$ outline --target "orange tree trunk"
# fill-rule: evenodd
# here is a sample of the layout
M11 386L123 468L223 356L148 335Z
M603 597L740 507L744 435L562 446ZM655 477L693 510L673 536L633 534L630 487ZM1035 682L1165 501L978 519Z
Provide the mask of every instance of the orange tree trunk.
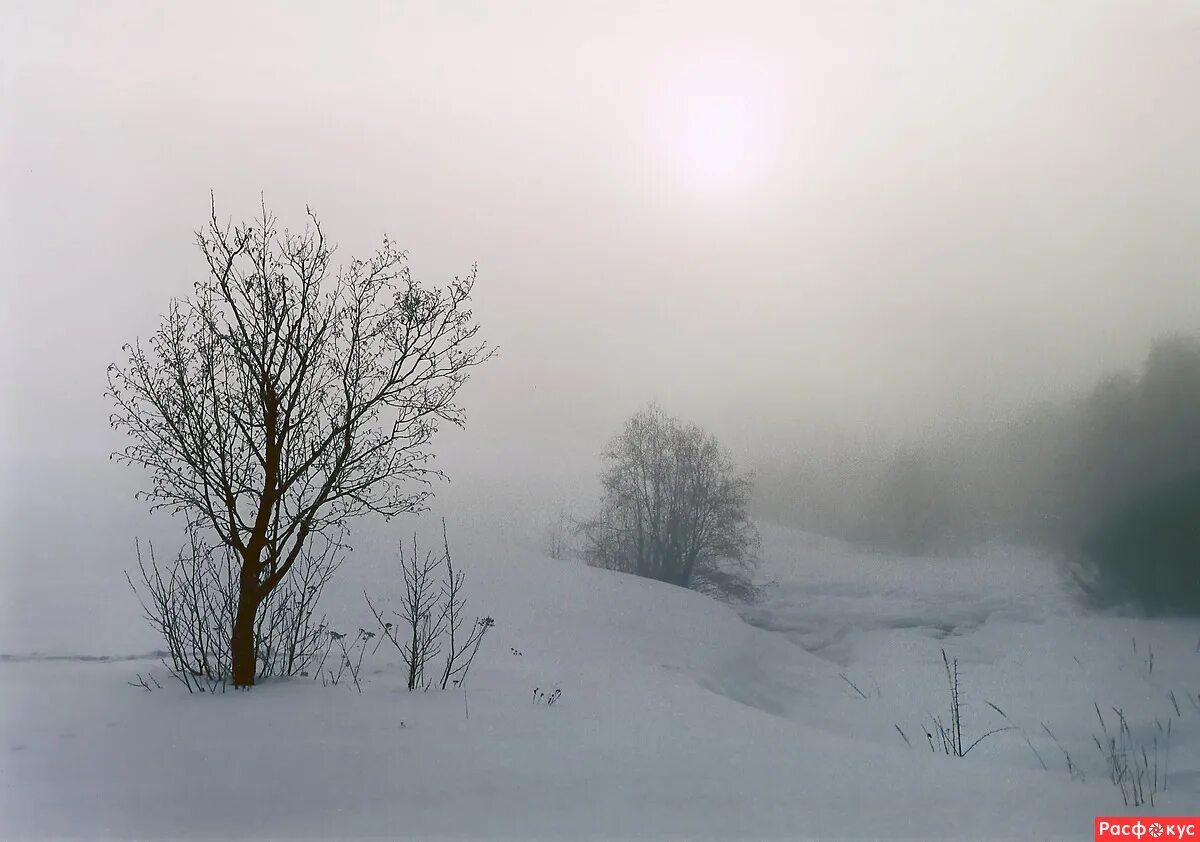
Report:
M239 582L239 599L231 639L231 662L233 686L238 687L249 687L255 683L257 663L256 659L255 620L260 601L257 567L257 562L244 561Z

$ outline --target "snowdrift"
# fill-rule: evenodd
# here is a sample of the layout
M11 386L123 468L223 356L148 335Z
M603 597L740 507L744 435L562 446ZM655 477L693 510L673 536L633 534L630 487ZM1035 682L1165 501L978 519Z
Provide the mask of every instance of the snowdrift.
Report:
M761 604L739 612L699 594L495 544L486 533L452 539L457 564L468 570L468 611L497 619L464 689L408 693L395 653L382 648L366 662L362 692L305 679L268 682L247 693L192 697L166 678L143 638L106 660L8 656L0 666L3 836L164 837L807 838L1091 838L1092 817L1126 811L1091 738L1101 730L1092 707L1123 709L1138 740L1147 743L1171 719L1170 769L1154 811L1185 813L1200 801L1200 658L1197 625L1086 615L1076 609L1043 560L1001 550L962 560L883 559L783 529L765 531L766 573L778 581ZM924 730L947 706L942 648L962 663L965 726L972 736L1005 724L986 702L1003 710L1014 729L991 736L962 759L929 750ZM395 593L390 558L359 552L344 569L340 590L327 607L336 627L353 633L369 619L360 592ZM163 687L147 693L126 683L151 670ZM1074 776L1040 724L1051 729L1080 772ZM135 611L130 602L95 605L96 612ZM535 693L562 689L555 705L538 704Z

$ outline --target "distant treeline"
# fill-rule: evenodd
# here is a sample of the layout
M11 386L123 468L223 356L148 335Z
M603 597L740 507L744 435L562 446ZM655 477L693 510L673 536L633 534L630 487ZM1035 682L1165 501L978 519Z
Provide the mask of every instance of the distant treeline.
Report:
M1108 375L1083 397L1037 409L985 431L962 432L947 440L903 447L885 457L850 451L801 462L791 474L765 472L760 483L759 510L767 517L901 554L953 553L995 538L1043 545L1092 561L1104 580L1114 565L1123 565L1131 576L1161 576L1163 563L1191 565L1181 573L1200 597L1200 372L1200 338L1175 336L1155 342L1137 375Z

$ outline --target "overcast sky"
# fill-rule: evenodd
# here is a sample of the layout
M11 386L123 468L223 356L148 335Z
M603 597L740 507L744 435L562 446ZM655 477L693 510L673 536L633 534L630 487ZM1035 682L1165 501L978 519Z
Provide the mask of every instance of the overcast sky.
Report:
M211 188L222 215L252 215L261 193L284 221L299 225L311 204L345 258L372 250L386 231L410 251L417 276L438 283L479 263L477 314L501 354L465 390L469 431L446 436L443 461L461 498L486 499L502 488L505 506L541 511L589 494L598 452L626 415L650 399L715 430L749 466L778 458L808 436L898 436L1008 414L1030 402L1084 389L1103 370L1136 367L1154 335L1200 329L1200 4L1163 2L569 3L549 2L334 4L0 3L0 253L3 257L2 359L3 582L9 602L24 598L34 569L59 572L99 556L107 577L143 524L135 471L111 465L103 373L124 342L151 333L171 296L184 294L203 269L191 235L206 216Z

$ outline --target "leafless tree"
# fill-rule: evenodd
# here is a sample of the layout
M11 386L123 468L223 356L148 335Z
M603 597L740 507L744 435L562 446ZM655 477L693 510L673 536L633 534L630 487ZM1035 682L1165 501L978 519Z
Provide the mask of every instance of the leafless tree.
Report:
M188 299L173 301L162 324L146 343L126 346L127 362L109 367L109 394L115 405L111 425L129 436L131 443L114 457L149 471L152 484L141 496L155 508L184 513L235 554L238 567L237 603L229 634L233 685L251 686L256 678L255 628L262 603L286 577L312 537L340 530L354 517L371 511L386 517L423 510L434 476L428 447L441 420L462 426L465 415L454 399L472 369L492 353L476 338L478 327L468 306L476 274L455 280L445 289L423 286L410 276L405 257L387 238L375 256L333 268L333 250L314 214L300 234L280 230L266 207L254 223L220 224L214 208L207 226L196 234L209 271Z
M751 481L736 474L731 458L714 437L698 427L669 416L656 406L650 406L632 416L604 454L608 464L601 477L604 490L600 514L582 525L587 560L593 565L628 572L725 597L749 598L754 591L750 575L757 560L758 534L746 513Z

